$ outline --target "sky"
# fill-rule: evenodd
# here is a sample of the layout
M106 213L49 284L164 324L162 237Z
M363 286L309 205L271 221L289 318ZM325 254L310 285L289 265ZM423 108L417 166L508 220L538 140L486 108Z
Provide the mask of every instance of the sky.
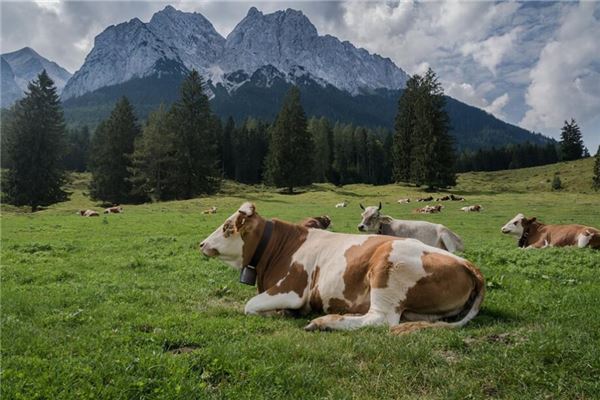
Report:
M65 1L47 0L32 2L2 0L0 6L1 18L0 52L5 53L28 46L72 72L78 69L93 46L94 38L108 26L137 17L145 22L169 3L180 10L200 12L212 22L218 32L226 37L253 5L265 13L290 8L302 10L316 27L320 35L329 34L391 59L409 74L421 73L430 67L437 73L447 94L468 104L481 108L503 120L558 139L565 119L575 118L582 130L586 146L594 155L600 144L600 2L475 2L437 1L433 2L397 1L279 1L275 2L237 1L130 1Z

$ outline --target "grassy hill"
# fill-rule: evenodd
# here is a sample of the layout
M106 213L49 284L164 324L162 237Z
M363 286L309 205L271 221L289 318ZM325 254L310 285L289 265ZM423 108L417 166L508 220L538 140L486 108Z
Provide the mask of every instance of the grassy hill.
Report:
M563 192L584 193L595 193L591 187L593 174L594 158L590 158L535 167L511 170L488 172L472 172L459 174L457 190L468 192L476 191L500 193L504 192L544 192L551 191L551 183L554 175L558 174L562 182Z
M86 218L75 216L76 209L99 208L84 195L88 175L75 175L71 200L31 215L3 205L0 290L1 315L2 399L80 398L116 399L333 399L566 398L596 398L600 392L600 311L598 307L600 252L589 249L564 248L524 251L516 247L516 239L502 235L498 229L519 211L550 223L581 223L600 227L599 194L523 190L554 173L553 166L541 167L538 178L526 170L462 175L458 189L467 199L467 203L448 203L440 215L413 214L414 204L397 204L397 198L425 195L413 187L354 185L338 188L328 185L314 185L299 195L283 195L260 186L242 186L227 181L221 194L185 201L125 206L125 214ZM385 327L350 332L308 333L301 329L314 315L297 318L243 316L244 305L257 290L238 283L239 274L218 260L202 258L197 245L246 200L255 201L259 214L296 222L308 216L327 214L333 219L332 231L356 233L360 217L359 203L374 204L382 200L385 212L397 218L427 220L444 224L462 236L466 247L463 256L479 266L487 281L487 293L480 314L464 328L453 330L429 330L406 336L392 336ZM578 168L588 167L589 160L566 164L560 175L574 190ZM484 212L465 214L458 209L465 204L483 204ZM219 206L216 215L203 215L199 211L213 205ZM344 199L351 204L339 210L333 206Z

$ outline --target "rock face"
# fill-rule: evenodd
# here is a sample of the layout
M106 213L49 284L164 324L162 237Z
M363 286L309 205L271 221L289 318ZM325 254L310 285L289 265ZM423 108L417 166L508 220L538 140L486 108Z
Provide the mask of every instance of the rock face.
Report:
M71 76L69 72L57 64L43 57L29 47L26 47L14 52L1 54L2 61L1 72L2 96L2 107L7 107L23 96L23 92L27 89L27 85L31 80L36 79L38 74L45 69L56 85L58 92L60 93Z
M94 47L86 58L84 64L68 83L63 93L63 99L80 96L97 89L156 74L159 60L168 60L179 64L187 70L196 69L215 85L221 83L227 84L227 75L241 71L249 76L263 67L270 66L287 76L308 75L318 81L355 94L379 88L396 89L403 87L408 77L406 73L399 68L389 59L369 54L365 49L358 49L348 42L341 42L333 36L319 36L315 27L302 12L290 9L265 15L252 6L247 15L225 39L218 33L207 19L198 13L185 13L168 6L155 14L147 24L137 19L108 28L96 37Z

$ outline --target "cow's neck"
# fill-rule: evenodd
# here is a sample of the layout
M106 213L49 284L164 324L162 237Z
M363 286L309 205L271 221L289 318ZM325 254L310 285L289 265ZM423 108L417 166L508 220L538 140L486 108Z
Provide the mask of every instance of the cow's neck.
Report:
M530 237L536 233L540 228L543 224L536 222L538 221L535 221L529 225L528 226L523 232L518 242L518 247L527 247L530 243Z
M273 226L271 237L256 267L257 275L257 287L259 292L262 292L273 286L288 273L293 255L304 242L308 233L306 228L298 225L294 225L278 220L272 220Z

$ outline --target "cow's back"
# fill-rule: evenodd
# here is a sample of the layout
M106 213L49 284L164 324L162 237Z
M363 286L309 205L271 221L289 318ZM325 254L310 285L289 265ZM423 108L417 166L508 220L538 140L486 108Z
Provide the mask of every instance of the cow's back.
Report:
M580 236L587 230L597 231L598 230L583 225L573 224L567 225L544 225L541 231L550 245L559 247L566 246L577 245Z
M383 233L399 237L410 238L416 239L428 245L436 247L438 246L440 232L444 229L443 225L422 221L400 220L393 220L391 224L388 225L388 229L384 229Z

